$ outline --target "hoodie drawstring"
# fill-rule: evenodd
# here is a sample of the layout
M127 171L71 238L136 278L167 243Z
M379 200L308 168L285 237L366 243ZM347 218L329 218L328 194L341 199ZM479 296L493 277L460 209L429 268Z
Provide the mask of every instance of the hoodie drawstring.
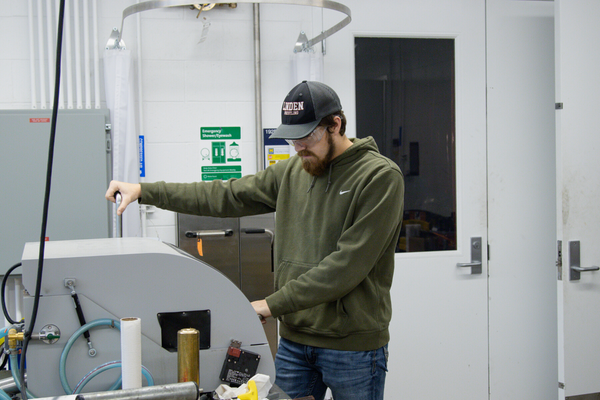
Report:
M327 186L325 192L326 193L327 193L331 183L331 179L332 169L333 166L330 162L329 168L328 181Z
M313 178L309 187L306 193L310 192L314 186L316 178L314 175Z
M331 184L331 178L333 165L331 163L329 166L329 170L327 186L325 190L325 193L327 193L329 188ZM308 193L313 189L317 177L315 176L312 177L311 183L306 193Z

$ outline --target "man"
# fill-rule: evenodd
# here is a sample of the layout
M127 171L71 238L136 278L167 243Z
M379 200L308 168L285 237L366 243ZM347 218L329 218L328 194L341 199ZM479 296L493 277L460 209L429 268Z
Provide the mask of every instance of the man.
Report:
M276 211L276 232L274 246L276 291L265 299L253 302L252 306L260 316L279 318L281 339L276 357L276 384L293 398L312 395L318 400L323 398L328 386L336 400L353 399L382 399L387 365L388 326L391 316L390 286L392 282L395 250L401 227L404 187L402 174L397 165L380 154L373 139L349 139L345 134L346 121L339 98L331 88L321 83L304 81L291 90L284 101L282 109L282 123L271 137L285 139L296 148L297 155L257 173L235 180L177 184L164 182L135 184L112 182L105 197L114 202L114 192L121 191L122 201L118 214L133 200L182 213L223 217L235 217Z

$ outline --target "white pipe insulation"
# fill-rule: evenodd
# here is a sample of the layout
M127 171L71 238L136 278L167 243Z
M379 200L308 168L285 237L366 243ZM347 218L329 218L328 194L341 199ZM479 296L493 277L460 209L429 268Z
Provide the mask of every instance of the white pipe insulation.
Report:
M33 16L33 5L32 0L28 0L28 13L29 35L29 45L30 67L30 73L31 95L31 104L32 109L36 109L37 107L36 84L35 73L35 61L34 38L34 32L33 25L34 27Z
M43 19L42 2L38 0L37 4L38 36L38 44L39 64L40 68L39 72L40 76L40 97L41 109L47 109L46 98L46 84L45 77L44 50Z

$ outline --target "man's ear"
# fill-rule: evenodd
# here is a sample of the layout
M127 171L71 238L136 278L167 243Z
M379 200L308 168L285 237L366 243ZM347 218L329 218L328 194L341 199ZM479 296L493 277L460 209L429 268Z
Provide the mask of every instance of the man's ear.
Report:
M340 133L338 132L340 131L342 122L341 117L340 117L336 115L334 118L335 123L334 132Z

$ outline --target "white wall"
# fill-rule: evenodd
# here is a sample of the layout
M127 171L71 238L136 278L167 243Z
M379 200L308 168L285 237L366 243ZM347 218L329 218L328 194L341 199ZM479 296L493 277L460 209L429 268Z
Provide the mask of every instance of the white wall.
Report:
M6 45L0 55L0 108L5 109L31 108L30 99L28 38L27 1L5 1L0 4L0 36L6 41Z

